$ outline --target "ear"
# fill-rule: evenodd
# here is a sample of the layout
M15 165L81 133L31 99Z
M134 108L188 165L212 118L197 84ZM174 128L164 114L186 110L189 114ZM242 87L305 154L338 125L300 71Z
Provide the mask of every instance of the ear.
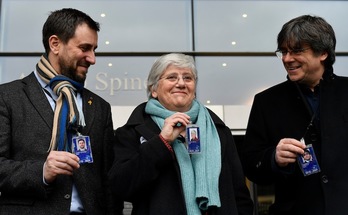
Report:
M157 98L158 95L156 91L152 90L151 94L153 98Z
M49 41L49 45L52 52L52 53L57 54L59 53L60 44L61 42L59 38L57 37L59 36L53 35L51 37L50 35Z
M323 61L325 61L328 56L328 53L327 52L323 52L320 56L320 60Z

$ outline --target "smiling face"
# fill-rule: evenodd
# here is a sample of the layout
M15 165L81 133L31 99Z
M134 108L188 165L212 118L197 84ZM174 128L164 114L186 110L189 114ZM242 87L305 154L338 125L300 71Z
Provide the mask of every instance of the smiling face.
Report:
M303 51L299 53L291 53L291 51L287 53L282 57L282 61L285 68L288 74L289 79L292 81L304 84L313 89L320 81L325 70L324 61L327 57L327 53L316 54L308 47L303 47ZM286 47L281 50L291 50Z
M195 97L195 88L196 82L193 75L191 70L187 68L179 68L175 66L171 65L164 72L160 79L159 79L157 88L153 89L151 93L153 98L155 98L167 109L172 111L185 112L189 110Z
M96 31L90 28L89 28L87 24L81 24L76 28L75 35L65 44L57 37L55 35L50 38L52 42L52 52L55 59L51 60L52 64L58 73L68 77L78 82L83 83L86 78L89 66L94 65L96 61L95 56L95 49L97 48L97 44L98 36Z

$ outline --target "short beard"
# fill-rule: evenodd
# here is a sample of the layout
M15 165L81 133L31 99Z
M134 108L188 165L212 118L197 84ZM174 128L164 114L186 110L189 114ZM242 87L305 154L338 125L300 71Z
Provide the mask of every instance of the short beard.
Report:
M59 62L61 70L61 75L63 75L75 81L80 83L84 83L86 78L87 77L82 76L82 77L77 75L76 68L70 66L66 66L69 65L60 60Z

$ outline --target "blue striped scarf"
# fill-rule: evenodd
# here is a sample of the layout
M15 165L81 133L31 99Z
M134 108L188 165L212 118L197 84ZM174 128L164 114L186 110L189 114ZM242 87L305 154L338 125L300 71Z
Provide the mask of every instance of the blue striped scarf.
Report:
M79 128L85 126L85 122L83 113L82 109L77 103L76 92L83 89L83 84L77 82L70 79L65 76L58 74L50 64L48 60L46 55L42 55L41 58L36 67L39 76L45 83L49 85L52 90L58 97L55 108L54 112L54 116L52 134L49 151L53 150L64 151L70 151L70 145L68 139L71 139L70 135L68 131L76 132Z
M201 153L189 155L185 146L180 140L174 140L173 147L180 168L182 183L187 211L187 215L199 215L201 214L200 210L206 211L209 206L221 207L219 192L219 177L221 170L221 149L220 140L215 126L207 109L200 103L196 100L194 100L191 108L187 113L190 117L191 121L199 126L200 132ZM152 118L161 129L162 129L165 119L175 113L175 112L166 109L155 99L150 99L146 105L145 112L151 115Z

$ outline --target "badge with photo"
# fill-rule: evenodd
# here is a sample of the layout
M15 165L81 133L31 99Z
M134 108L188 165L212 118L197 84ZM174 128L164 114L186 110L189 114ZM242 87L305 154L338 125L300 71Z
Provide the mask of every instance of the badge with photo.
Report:
M93 163L93 159L92 152L90 144L90 140L89 136L77 136L72 138L72 148L73 153L77 155L80 159L79 163Z
M304 150L304 154L302 155L298 155L298 157L297 159L304 176L306 176L320 172L320 168L316 158L312 144L308 144Z
M201 151L200 136L199 132L199 128L197 125L193 124L189 124L188 126L187 124L186 133L187 149L189 154L193 154L200 153Z

